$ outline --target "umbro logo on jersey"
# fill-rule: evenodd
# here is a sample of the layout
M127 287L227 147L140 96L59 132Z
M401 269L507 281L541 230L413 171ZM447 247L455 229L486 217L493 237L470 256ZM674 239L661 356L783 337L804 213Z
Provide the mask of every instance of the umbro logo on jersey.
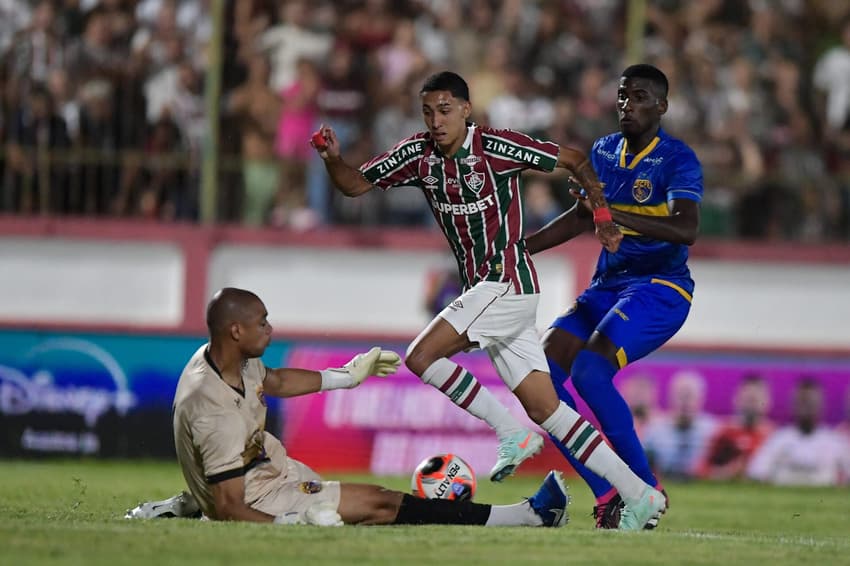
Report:
M434 185L438 182L437 178L431 175L428 176L422 179L423 183L427 185Z
M456 311L463 308L463 305L461 300L459 299L454 300L449 306L452 310Z

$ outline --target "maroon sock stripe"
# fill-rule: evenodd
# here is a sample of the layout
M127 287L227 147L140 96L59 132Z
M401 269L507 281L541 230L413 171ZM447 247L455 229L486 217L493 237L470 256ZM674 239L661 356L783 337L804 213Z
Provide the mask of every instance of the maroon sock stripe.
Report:
M602 435L597 433L597 436L591 441L589 446L584 450L582 454L578 459L580 463L584 464L597 447L603 440Z
M456 368L446 383L442 385L439 389L444 393L448 391L461 374L463 370L460 366L456 366Z
M466 397L464 401L459 405L460 408L465 409L470 405L475 398L481 388L481 384L477 380L471 391Z
M587 422L583 417L579 417L577 421L561 441L562 444L567 445L572 436L581 428L583 424Z

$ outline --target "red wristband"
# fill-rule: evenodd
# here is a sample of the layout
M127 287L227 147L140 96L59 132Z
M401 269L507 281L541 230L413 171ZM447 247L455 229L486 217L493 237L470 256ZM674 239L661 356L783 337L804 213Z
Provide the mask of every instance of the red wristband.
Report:
M312 134L311 140L315 147L320 151L327 149L327 141L324 135L320 129Z
M602 207L594 209L593 214L593 220L595 224L606 222L614 222L609 208L605 207Z

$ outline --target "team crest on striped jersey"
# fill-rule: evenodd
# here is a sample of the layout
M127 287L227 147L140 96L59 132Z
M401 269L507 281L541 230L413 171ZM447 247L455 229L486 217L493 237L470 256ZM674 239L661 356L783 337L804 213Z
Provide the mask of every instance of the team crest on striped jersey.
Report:
M632 188L632 193L633 197L637 202L642 203L646 202L651 196L653 187L651 182L649 179L639 178L635 182Z
M469 188L474 191L477 192L481 190L485 183L485 176L483 173L472 171L471 172L463 176L464 180Z

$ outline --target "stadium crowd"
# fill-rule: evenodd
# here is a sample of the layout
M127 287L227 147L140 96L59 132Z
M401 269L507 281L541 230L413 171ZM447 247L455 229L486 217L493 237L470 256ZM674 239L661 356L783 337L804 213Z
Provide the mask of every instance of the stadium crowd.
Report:
M327 224L433 225L424 199L414 190L370 194L358 200L334 195L322 165L306 141L320 123L332 123L351 163L386 149L390 143L422 128L416 88L432 71L451 68L469 80L475 120L501 128L513 128L587 149L595 138L616 129L616 74L625 66L627 5L624 0L404 0L243 0L225 2L220 123L220 221L308 229ZM23 214L92 215L192 221L198 219L201 158L206 137L205 92L213 34L210 0L0 0L0 130L5 148L0 154L0 212ZM850 3L825 0L704 0L648 0L643 59L660 67L671 81L671 100L664 127L696 149L707 177L701 233L707 236L822 242L850 240ZM526 186L526 229L536 229L571 204L563 178L534 178Z
M800 376L793 385L793 392L782 409L787 413L787 422L776 422L768 416L776 402L771 389L776 386L768 377L753 373L743 376L737 385L732 402L733 414L725 415L705 411L707 381L698 372L683 369L672 376L667 393L667 409L660 408L655 376L645 374L635 374L624 384L624 394L635 418L636 429L656 473L666 479L752 480L781 485L850 485L850 388L846 388L842 421L833 426L824 421L824 388L818 380L810 376Z

